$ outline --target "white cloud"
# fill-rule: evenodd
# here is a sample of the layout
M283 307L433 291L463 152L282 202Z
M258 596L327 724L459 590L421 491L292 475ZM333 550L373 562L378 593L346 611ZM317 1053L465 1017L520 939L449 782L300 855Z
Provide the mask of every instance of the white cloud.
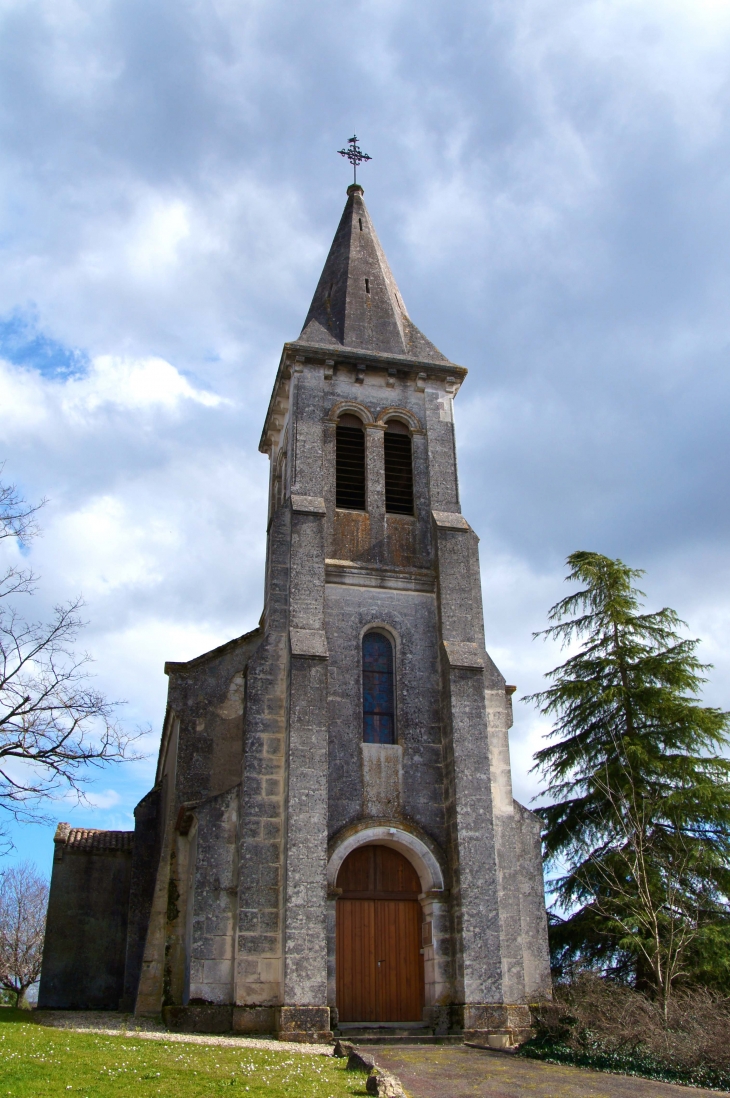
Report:
M89 500L85 506L59 518L54 530L55 548L69 564L65 571L72 586L83 590L86 597L108 594L115 588L150 587L159 584L164 578L163 560L181 549L179 531L172 529L164 517L145 515L143 522L121 498L106 495Z
M88 357L88 369L70 377L44 376L29 357L0 363L0 455L29 496L50 498L30 559L42 576L39 607L84 591L96 673L109 694L130 698L130 720L159 729L164 705L164 659L186 659L254 625L261 608L268 467L256 445L281 344L297 335L339 216L350 174L336 153L355 127L373 161L362 170L366 199L414 320L443 351L471 369L456 405L463 509L481 537L486 624L491 651L520 695L536 690L558 654L530 638L562 591L563 560L574 548L594 548L646 567L650 603L676 605L716 666L706 697L726 705L730 637L728 485L730 216L727 212L730 4L716 0L472 0L302 5L250 2L18 0L1 8L0 318L34 306L39 331ZM517 702L513 744L516 792L526 798L537 786L527 772L545 723ZM152 770L150 762L114 773L121 803L93 810L106 825L127 819Z
M160 358L124 358L103 354L92 360L85 376L60 379L45 378L33 370L0 361L0 434L8 443L29 433L67 430L71 424L79 427L99 425L102 418L97 414L101 410L124 411L155 411L176 412L184 402L188 401L212 408L223 403L224 398L193 386L174 366Z
M137 229L136 238L131 240L127 248L128 260L132 269L142 278L148 280L158 280L163 277L166 269L179 261L179 246L191 233L189 214L185 204L180 199L169 202L159 201L155 203L142 224Z
M121 803L122 798L118 791L111 789L105 789L107 790L91 792L84 796L84 806L93 809L104 810L108 810L115 807ZM75 805L78 799L73 795L68 795L64 798L59 798L70 802Z
M194 387L169 363L159 358L131 359L105 355L94 358L87 378L69 380L61 404L62 410L70 415L79 414L83 416L106 404L128 409L141 409L159 406L171 411L183 401L190 400L208 407L215 407L221 403L222 398Z

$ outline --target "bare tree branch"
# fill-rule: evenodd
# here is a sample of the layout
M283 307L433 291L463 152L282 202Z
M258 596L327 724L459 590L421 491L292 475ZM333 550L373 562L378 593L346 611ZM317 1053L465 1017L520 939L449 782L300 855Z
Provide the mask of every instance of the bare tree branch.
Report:
M15 603L15 597L34 593L35 578L31 571L10 566L0 579L0 807L22 820L42 819L37 810L41 802L66 788L82 799L85 784L91 780L93 768L115 761L140 757L131 752L131 745L142 733L128 734L114 717L118 703L108 701L89 681L90 655L74 652L74 645L84 624L80 614L83 603L80 597L56 608L48 622L28 622ZM25 503L14 486L0 484L0 539L13 538L24 543L38 533L34 518L40 507Z
M35 517L40 509L45 505L45 499L34 505L28 503L19 494L16 486L11 484L4 484L0 482L0 540L7 538L15 538L25 544L40 533ZM0 475L2 475L4 465L0 465Z
M16 1005L20 1006L29 987L40 977L48 896L48 883L38 874L34 866L27 862L22 862L4 872L0 877L0 986L16 994Z

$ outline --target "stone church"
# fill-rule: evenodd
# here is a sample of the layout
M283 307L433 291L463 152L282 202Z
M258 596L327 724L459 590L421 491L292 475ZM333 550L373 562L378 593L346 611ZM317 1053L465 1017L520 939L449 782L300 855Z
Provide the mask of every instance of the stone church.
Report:
M477 537L460 511L452 403L468 371L448 360L411 322L368 213L360 185L352 187L300 336L284 346L259 446L271 461L264 610L258 628L188 662L166 663L170 689L155 786L136 807L133 833L58 827L39 1005L48 1008L120 1009L164 1016L171 1028L272 1033L291 1039L325 1040L349 1027L391 1027L494 1044L512 1043L529 1025L528 1002L551 992L538 818L512 798L508 739L512 692L485 649Z

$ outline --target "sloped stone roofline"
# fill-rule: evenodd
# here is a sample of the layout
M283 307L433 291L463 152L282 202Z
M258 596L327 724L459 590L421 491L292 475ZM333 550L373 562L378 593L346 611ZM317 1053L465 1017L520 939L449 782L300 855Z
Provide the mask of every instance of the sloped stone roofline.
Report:
M64 847L65 851L77 853L94 853L117 852L131 853L134 846L134 831L111 831L83 828L73 828L67 823L59 823L54 836L54 843Z
M263 627L259 625L254 629L250 631L188 661L166 661L164 665L164 671L166 675L194 670L238 647L242 644L252 639L258 634L263 635Z

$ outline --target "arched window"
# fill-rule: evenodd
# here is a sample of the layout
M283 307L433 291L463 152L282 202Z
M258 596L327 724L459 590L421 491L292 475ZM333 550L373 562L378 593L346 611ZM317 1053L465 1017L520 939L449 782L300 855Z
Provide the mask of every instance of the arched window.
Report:
M369 632L362 639L363 721L363 741L367 743L395 744L395 715L394 690L393 647L387 636L379 632Z
M336 508L365 511L366 507L365 498L365 440L362 422L355 415L345 414L339 418L336 429Z
M387 513L413 515L413 485L411 437L407 425L397 420L390 420L384 435L385 509Z

